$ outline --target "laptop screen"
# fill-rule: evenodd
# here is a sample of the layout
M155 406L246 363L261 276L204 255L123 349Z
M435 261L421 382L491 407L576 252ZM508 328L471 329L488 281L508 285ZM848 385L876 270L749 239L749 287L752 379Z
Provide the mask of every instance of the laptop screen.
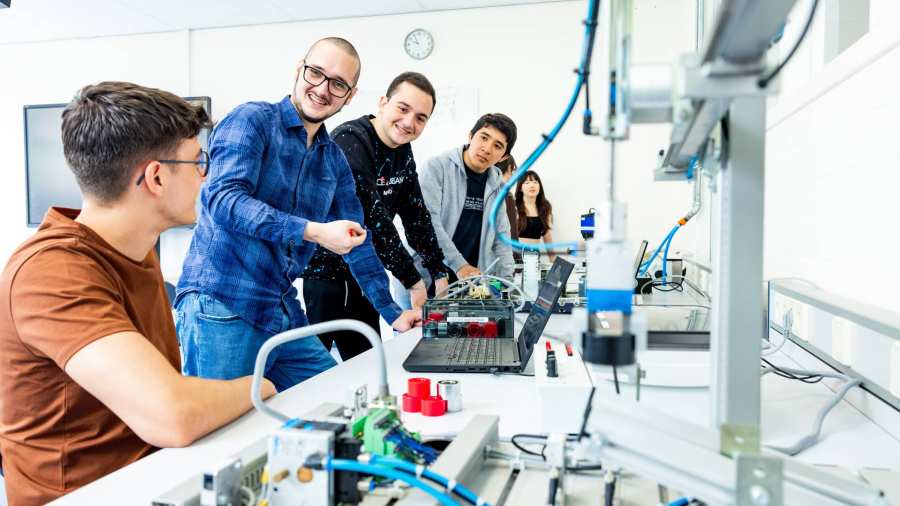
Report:
M521 362L525 365L530 357L534 346L541 336L552 312L552 308L557 302L575 265L557 256L540 287L537 297L532 305L529 315L518 337L517 343Z
M633 271L635 280L637 280L641 265L648 246L648 242L644 239L639 246L636 257L634 261L634 266Z

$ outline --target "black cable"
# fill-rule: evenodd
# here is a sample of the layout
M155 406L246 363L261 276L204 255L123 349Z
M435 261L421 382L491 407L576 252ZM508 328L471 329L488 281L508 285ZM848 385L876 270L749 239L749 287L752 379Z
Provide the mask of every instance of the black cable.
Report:
M592 386L586 405L581 426L577 438L580 442L582 438L587 435L586 428L590 414L592 410L592 401L595 391L596 387Z
M720 120L721 145L720 149L719 166L723 168L727 167L729 158L729 124L730 116L727 112Z
M583 134L588 135L592 135L592 113L590 105L590 87L589 83L590 73L590 63L596 36L597 20L599 16L599 8L600 4L599 0L595 0L595 5L592 18L584 21L589 25L590 33L585 56L585 60L586 64L580 72L583 74L583 88L585 92L585 111L583 117Z
M650 286L650 288L662 292L683 291L683 282L657 281L651 281L643 286ZM672 288L665 288L670 287Z
M545 451L547 446L546 442L542 445L540 453L528 449L522 446L522 443L517 442L516 439L521 438L534 439L546 441L549 436L541 434L531 434L522 433L511 436L511 443L519 450L524 453L540 457L546 461ZM585 464L583 465L567 466L564 470L574 472L603 470L602 464ZM582 433L586 435L585 431L586 422L591 409L592 400L595 387L592 387L591 394L586 409L585 418L582 424ZM569 433L567 436L567 442L577 442L581 440L580 434Z
M820 376L810 376L800 377L787 374L774 370L771 370L772 374L774 374L780 377L787 379L800 381L804 383L811 384L820 383L824 378Z
M588 77L586 74L585 79L585 107L586 111L590 111L590 101Z
M519 438L534 439L546 441L549 436L540 434L532 434L520 433L512 436L510 440L514 447L523 453L540 457L546 461L546 457L545 452L547 447L547 443L533 443L533 444L542 444L540 452L537 452L524 447L524 446L516 440ZM567 436L567 442L575 442L580 440L579 435L577 434L569 433ZM579 470L590 470L588 469L576 469Z
M809 15L803 28L801 33L796 42L782 62L773 69L768 76L760 78L757 85L761 88L765 88L781 71L794 55L802 43L805 39L814 19L819 2L819 0L813 0Z
M516 434L511 437L511 442L513 446L523 453L531 455L540 457L544 460L546 460L546 456L544 454L547 445L543 444L541 451L539 453L521 446L516 440L518 438L526 437L530 438L541 439L541 438L546 440L546 436L536 436L528 434Z
M612 367L614 381L615 389L617 395L620 395L620 389L618 376L617 372L617 368L614 364Z
M760 358L769 368L772 373L787 379L796 380L809 384L814 384L822 381L824 376L818 375L797 375L783 370L765 358Z

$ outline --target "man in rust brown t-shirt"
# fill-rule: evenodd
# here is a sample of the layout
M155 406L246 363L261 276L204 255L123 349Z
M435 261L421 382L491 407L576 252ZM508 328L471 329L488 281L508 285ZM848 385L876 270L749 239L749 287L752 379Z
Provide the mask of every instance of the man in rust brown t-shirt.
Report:
M67 161L74 173L84 196L83 211L52 208L35 234L14 252L0 277L0 448L9 506L43 504L151 453L158 447L186 445L250 409L250 377L220 381L181 377L178 344L154 245L162 230L195 221L195 200L209 161L196 139L200 129L208 126L207 113L170 93L126 83L110 82L84 87L63 112L62 136ZM275 387L265 381L262 395L272 395Z

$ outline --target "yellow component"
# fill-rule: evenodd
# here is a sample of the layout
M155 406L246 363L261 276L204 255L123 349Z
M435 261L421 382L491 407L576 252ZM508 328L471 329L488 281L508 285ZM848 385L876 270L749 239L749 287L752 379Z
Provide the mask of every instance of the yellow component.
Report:
M276 483L280 482L288 477L290 474L289 470L285 469L273 475L272 480L272 481Z
M261 484L267 484L269 480L268 469L268 467L265 467L262 472L260 479Z
M490 290L486 285L482 284L482 285L471 286L468 294L469 298L476 299L486 299L490 298Z
M265 499L261 499L257 504L257 506L269 506L269 501Z
M297 471L296 475L298 480L302 483L307 483L313 480L314 475L312 469L305 467L300 467Z

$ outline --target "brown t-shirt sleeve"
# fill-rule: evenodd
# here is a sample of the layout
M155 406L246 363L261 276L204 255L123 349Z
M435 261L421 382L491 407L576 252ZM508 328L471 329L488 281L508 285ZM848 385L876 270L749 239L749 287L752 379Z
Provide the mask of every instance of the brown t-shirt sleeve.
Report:
M121 291L101 264L84 252L54 247L37 252L21 266L12 283L11 290L11 313L20 341L36 355L48 357L63 369L70 358L84 347L96 340L118 332L138 331L126 312L120 296Z

